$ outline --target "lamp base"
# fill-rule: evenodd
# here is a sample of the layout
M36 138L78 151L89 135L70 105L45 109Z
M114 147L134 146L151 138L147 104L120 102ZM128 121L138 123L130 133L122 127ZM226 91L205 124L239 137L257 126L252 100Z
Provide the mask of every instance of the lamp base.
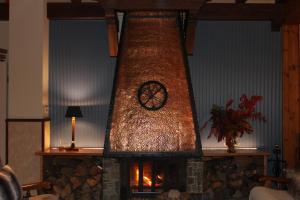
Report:
M66 151L79 151L79 149L74 146L76 145L72 142L70 147L65 148Z
M69 147L64 149L67 151L79 151L79 149L77 148L73 148Z

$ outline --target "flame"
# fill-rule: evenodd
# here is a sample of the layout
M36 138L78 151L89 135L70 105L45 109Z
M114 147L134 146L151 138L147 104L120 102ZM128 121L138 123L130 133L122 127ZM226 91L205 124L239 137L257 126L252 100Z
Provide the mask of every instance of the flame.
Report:
M146 186L151 186L152 184L152 182L150 178L146 176L143 176L143 180L144 184L148 185ZM139 169L136 169L135 172L135 180L137 186L139 182Z
M136 175L135 179L136 181L136 185L138 185L139 181L139 169L136 169Z
M147 186L151 186L152 185L152 181L151 178L150 178L147 176L143 176L143 184ZM135 170L135 185L138 186L139 182L139 170L137 167ZM156 178L161 181L163 181L163 177L161 175L157 175Z
M151 179L146 176L143 176L143 181L148 185L146 186L151 186L152 185L152 181L150 180Z
M163 177L159 175L157 175L157 177L159 180L163 180Z

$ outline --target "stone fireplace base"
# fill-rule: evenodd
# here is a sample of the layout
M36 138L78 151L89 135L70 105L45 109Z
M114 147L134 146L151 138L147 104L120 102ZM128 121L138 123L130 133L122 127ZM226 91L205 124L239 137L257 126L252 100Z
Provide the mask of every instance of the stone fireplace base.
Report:
M110 158L104 158L103 161L103 200L116 200L124 198L121 193L126 191L121 191L121 164L120 159ZM203 176L203 161L200 159L186 159L186 164L185 166L186 170L185 191L183 192L187 192L195 197L200 197L203 190L203 182L202 184ZM152 195L151 196L135 197L129 198L132 200L147 200L154 199L158 196ZM172 158L175 159L177 158Z
M214 153L204 153L203 157L198 159L194 158L186 159L186 181L185 190L189 195L191 200L248 200L249 192L254 186L260 185L258 178L263 175L266 175L267 165L266 167L268 153L255 151L247 152L240 152L233 154L228 154L226 151L217 153L212 151ZM109 158L103 158L103 200L117 200L122 199L121 196L121 164L119 159ZM130 198L130 200L144 200L157 199L156 197L138 198Z
M44 156L43 161L44 170L43 177L44 181L51 183L53 186L52 191L45 191L45 193L53 193L59 196L61 200L101 200L102 192L102 158L97 156L62 156L56 155L54 156ZM111 199L117 199L116 197Z
M110 158L103 158L103 200L119 200L120 198L120 177L121 179L120 172L120 162L118 159Z
M193 158L185 159L186 178L184 191L190 196L190 200L247 200L251 188L260 184L257 179L262 175L267 175L267 162L269 153L256 151L241 151L234 154L229 154L225 151L204 151L204 155L199 159ZM60 199L65 200L85 199L88 200L127 200L122 197L121 185L122 183L121 174L121 160L125 158L116 159L112 158L104 158L100 155L93 154L93 156L84 155L70 156L63 156L56 152L55 154L47 153L43 154L43 180L53 184L53 191L47 191L47 193L54 193L60 196ZM163 200L167 198L156 198L164 195L159 195L155 197L139 198L128 198L132 200L150 199ZM173 161L178 158L172 158Z

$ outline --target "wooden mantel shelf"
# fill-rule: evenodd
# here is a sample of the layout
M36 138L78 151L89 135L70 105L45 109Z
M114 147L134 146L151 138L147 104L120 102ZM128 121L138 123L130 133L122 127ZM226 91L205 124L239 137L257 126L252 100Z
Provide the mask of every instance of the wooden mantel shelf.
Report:
M237 153L228 153L226 149L222 150L203 150L203 157L232 157L249 156L261 156L266 157L270 156L270 153L262 151L245 149L239 149L235 152Z
M264 175L267 175L267 168L268 170L267 163L268 165L267 160L270 155L270 153L256 150L248 150L240 149L235 153L228 153L225 149L223 150L203 150L203 160L209 159L210 158L231 157L261 157L263 158L264 166ZM79 148L79 151L72 151L60 150L57 148L52 148L45 150L36 152L36 155L43 156L97 156L102 157L103 155L103 148Z
M79 151L72 151L60 150L57 148L51 148L45 150L36 152L36 155L43 156L103 156L103 148L79 148Z
M84 156L82 155L89 156L103 156L103 148L80 148L79 151L72 151L60 150L57 148L51 148L43 151L40 151L36 152L36 155L45 156L55 155L74 156ZM247 150L243 149L239 150L238 149L236 153L229 153L224 149L220 150L203 150L203 157L230 157L251 156L261 156L266 157L270 156L270 153L256 150Z

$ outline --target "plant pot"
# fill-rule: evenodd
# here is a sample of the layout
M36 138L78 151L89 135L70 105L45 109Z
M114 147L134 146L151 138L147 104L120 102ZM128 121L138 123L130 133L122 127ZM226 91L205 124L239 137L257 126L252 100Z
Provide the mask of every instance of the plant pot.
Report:
M227 150L228 153L236 153L236 150L234 145L227 146L228 149Z
M236 139L232 137L226 137L226 141L227 151L229 153L235 153L236 151L235 147L236 143Z

